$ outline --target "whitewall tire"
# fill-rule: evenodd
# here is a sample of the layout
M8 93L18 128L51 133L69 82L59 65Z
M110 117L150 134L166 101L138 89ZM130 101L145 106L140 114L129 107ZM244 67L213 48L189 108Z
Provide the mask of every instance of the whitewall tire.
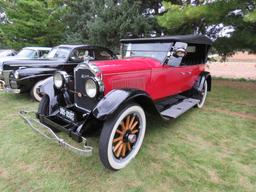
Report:
M40 87L44 82L44 80L37 82L33 87L30 93L31 93L31 97L36 101L40 102L42 99L42 95L40 93Z
M146 118L144 110L139 105L135 104L131 104L126 106L123 110L119 110L112 118L108 120L104 123L100 138L99 152L100 158L104 166L109 169L115 170L119 170L127 166L130 162L137 154L142 144L144 137L146 129Z
M202 90L199 92L200 96L200 101L197 105L198 108L202 108L203 107L207 96L208 90L208 85L206 80L205 79Z

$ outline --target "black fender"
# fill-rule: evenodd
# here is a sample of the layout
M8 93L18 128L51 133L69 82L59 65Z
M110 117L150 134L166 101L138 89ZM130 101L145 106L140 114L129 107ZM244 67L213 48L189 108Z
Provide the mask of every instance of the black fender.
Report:
M161 116L156 108L154 103L150 96L145 92L140 90L134 89L115 89L110 92L101 99L96 106L92 111L93 116L97 119L100 120L104 121L105 120L111 116L121 107L125 104L129 102L133 102L137 103L143 108L145 112L155 114Z
M210 72L205 71L200 74L195 86L195 89L198 90L202 90L204 82L207 81L208 86L207 91L211 91L212 83L212 78L210 74Z
M45 78L50 76L54 74L54 72L58 69L54 68L21 68L16 70L19 74L19 80L22 81L20 80L31 79L45 79Z
M21 68L16 70L18 72L19 76L19 77L16 81L19 87L23 87L23 89L29 90L33 88L33 87L36 83L49 77L53 75L56 70L57 69L51 68Z

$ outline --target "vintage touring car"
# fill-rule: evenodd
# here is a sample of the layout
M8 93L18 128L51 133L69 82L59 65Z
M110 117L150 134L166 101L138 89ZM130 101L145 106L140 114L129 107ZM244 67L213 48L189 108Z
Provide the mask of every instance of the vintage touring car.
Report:
M204 36L188 35L176 36L152 38L130 39L121 40L121 49L123 58L118 60L98 61L88 61L78 65L74 70L73 75L69 75L64 71L59 71L40 88L44 95L38 110L37 116L42 124L50 128L54 131L63 131L67 133L77 142L81 142L83 137L90 131L95 129L102 128L99 144L99 153L101 161L105 167L113 170L118 170L124 168L137 154L142 144L146 129L146 113L152 113L166 120L176 118L189 109L195 106L201 108L204 104L207 92L211 90L211 77L209 73L205 71L205 66L209 49L213 41Z

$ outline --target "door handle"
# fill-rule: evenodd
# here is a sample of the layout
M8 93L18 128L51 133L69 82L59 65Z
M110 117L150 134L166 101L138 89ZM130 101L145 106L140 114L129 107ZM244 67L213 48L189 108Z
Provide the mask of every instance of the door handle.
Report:
M191 75L193 73L191 72L180 72L181 75Z

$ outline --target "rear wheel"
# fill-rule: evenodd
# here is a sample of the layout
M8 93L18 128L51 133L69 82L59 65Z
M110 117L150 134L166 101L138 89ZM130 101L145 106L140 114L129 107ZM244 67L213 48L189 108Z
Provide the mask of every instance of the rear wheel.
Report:
M197 105L198 108L202 108L205 102L207 96L208 86L206 79L203 85L203 87L201 91L199 91L199 97L200 101Z
M116 113L112 118L108 120L104 123L100 138L99 152L100 158L104 166L109 169L114 170L119 170L123 168L128 165L131 160L136 156L142 144L144 138L146 127L146 119L144 110L139 106L135 104L130 104L123 109Z

